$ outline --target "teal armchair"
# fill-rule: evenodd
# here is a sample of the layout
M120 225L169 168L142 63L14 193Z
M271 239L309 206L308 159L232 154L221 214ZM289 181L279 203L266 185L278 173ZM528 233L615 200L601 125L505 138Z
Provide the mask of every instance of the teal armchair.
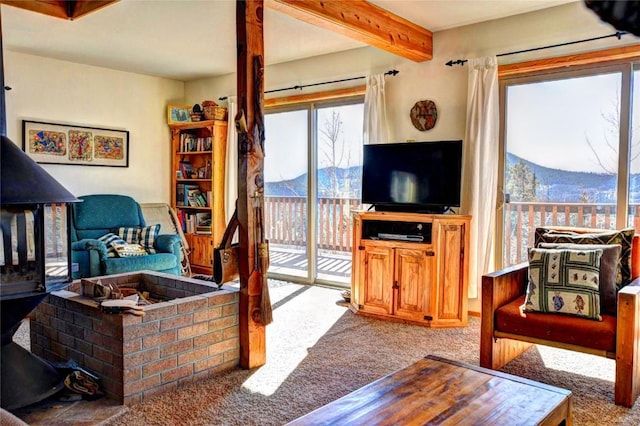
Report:
M140 206L133 198L121 195L101 194L77 197L83 202L73 204L71 226L73 279L146 270L162 272L181 276L181 247L180 237L176 234L162 234L157 236L153 242L153 247L156 253L132 257L109 257L109 246L99 239L109 233L117 233L118 228L138 228L142 229L147 226Z

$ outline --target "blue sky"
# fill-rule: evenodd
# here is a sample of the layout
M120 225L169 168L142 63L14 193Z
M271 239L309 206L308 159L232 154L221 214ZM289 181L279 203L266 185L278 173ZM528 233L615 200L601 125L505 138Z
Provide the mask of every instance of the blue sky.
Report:
M620 95L621 75L617 73L548 82L509 86L507 96L507 151L543 166L573 171L604 172L603 168L598 164L598 159L589 147L586 140L590 141L599 154L601 160L607 168L617 169L617 151L612 151L607 145L607 140L617 146L619 134L606 118L617 121ZM634 164L633 171L638 173L640 164ZM639 117L640 113L636 107L635 117ZM637 71L634 80L638 80Z
M510 86L507 95L507 124L506 129L507 151L543 166L567 170L603 173L603 169L598 163L598 159L589 147L586 140L590 141L599 154L600 160L611 170L617 169L617 150L613 152L606 142L618 144L618 133L611 124L607 122L607 117L617 121L620 94L621 78L619 73ZM272 182L294 178L307 172L307 110L297 110L266 115L266 136L265 181ZM362 124L362 104L322 108L318 110L318 125L322 125L334 109L340 111L343 130L342 140L346 141L349 152L349 165L361 164ZM635 127L640 129L640 95L634 97L633 120L639 124ZM327 147L320 138L318 156L321 168L326 166L325 156L321 151ZM640 157L632 165L632 172L640 173ZM640 88L640 72L634 72L634 84Z
M307 110L299 110L270 114L265 114L265 127L266 131L265 148L266 152L264 176L266 182L274 182L291 179L307 172L307 141L308 137ZM342 132L338 139L340 146L345 143L344 159L339 166L344 167L362 164L362 148L363 108L362 104L321 108L317 110L318 127L322 127L326 120L330 120L333 109L340 113ZM327 150L328 146L324 137L320 134L318 143L319 151L317 159L320 168L330 165L327 159Z

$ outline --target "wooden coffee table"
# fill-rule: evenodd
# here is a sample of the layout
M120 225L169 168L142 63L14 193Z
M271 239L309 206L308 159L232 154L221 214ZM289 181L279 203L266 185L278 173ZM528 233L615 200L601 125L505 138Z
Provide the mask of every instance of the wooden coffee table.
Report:
M428 356L413 365L384 377L306 415L293 421L289 425L425 425L429 424L452 425L572 425L572 395L570 391L500 372L432 356Z

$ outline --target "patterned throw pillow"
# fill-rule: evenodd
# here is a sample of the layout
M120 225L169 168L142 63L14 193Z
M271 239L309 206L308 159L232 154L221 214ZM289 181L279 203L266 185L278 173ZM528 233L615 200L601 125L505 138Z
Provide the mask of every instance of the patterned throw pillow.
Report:
M139 242L146 250L150 254L155 254L156 252L154 247L154 243L159 233L161 227L160 223L155 225L149 226L140 230L140 238Z
M553 249L569 249L578 250L603 249L603 254L600 260L599 290L600 300L600 309L601 313L617 316L617 291L616 280L621 249L620 245L573 244L570 243L540 243L538 248Z
M139 244L143 246L148 254L155 254L156 252L154 245L161 227L160 223L143 228L125 227L118 228L118 234L126 243L133 244Z
M104 242L107 247L107 253L108 257L115 257L117 256L115 248L112 245L112 243L125 243L125 241L118 236L112 233L108 233L96 239L103 242Z
M551 228L540 227L535 229L535 245L537 248L540 242L553 243L596 244L617 244L621 245L621 250L616 281L616 285L618 290L630 283L632 274L631 267L631 252L633 239L635 232L634 228L627 228L620 230L603 230L602 232L582 233L567 231L558 231Z
M126 243L131 244L137 244L140 240L140 228L128 227L121 227L117 230L119 237L123 239Z
M116 251L117 255L120 257L125 257L142 256L147 255L146 250L142 246L138 244L120 243L112 243L112 245Z
M599 293L599 267L603 249L583 250L559 249L547 249L529 248L529 279L524 307L524 312L541 312L566 314L601 321Z

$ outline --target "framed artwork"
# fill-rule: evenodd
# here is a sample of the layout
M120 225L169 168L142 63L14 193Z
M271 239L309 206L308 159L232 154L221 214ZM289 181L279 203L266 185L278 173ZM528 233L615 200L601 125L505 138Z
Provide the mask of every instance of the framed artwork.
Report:
M191 122L190 114L192 106L187 105L168 105L168 123L171 124L183 123L187 123Z
M121 130L51 123L23 120L23 149L25 153L38 163L96 166L128 167L129 137L129 131Z

